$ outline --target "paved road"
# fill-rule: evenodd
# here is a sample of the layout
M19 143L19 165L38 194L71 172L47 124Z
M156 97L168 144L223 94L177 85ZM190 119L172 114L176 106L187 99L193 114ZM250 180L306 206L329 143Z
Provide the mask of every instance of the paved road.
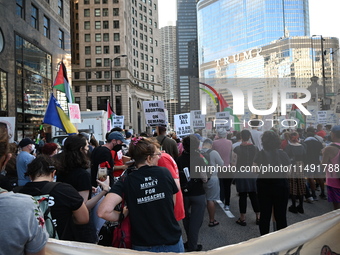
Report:
M207 211L206 211L204 220L200 232L199 241L203 246L203 250L206 251L225 246L249 240L260 236L258 227L255 223L255 214L252 210L249 198L248 200L247 211L247 226L241 226L235 223L239 216L238 201L235 185L232 185L232 190L230 210L235 217L236 218L229 218L223 209L217 205L215 219L221 223L217 226L213 227L208 227L209 220ZM311 204L304 202L304 206L305 214L294 214L290 212L287 212L287 220L289 225L330 212L332 209L332 204L325 200L320 200ZM289 200L289 205L292 203Z

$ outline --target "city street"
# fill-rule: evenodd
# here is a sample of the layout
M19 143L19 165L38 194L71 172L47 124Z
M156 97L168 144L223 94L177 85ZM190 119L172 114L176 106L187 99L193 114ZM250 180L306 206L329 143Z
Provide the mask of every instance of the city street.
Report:
M203 245L203 251L206 251L225 246L249 240L260 236L258 225L255 224L255 215L252 209L249 198L248 200L246 221L248 226L241 226L235 223L239 216L238 201L235 185L232 185L232 191L230 209L231 212L236 218L229 218L223 209L218 204L216 207L216 214L215 219L221 223L217 226L213 227L208 227L209 220L207 211L206 211L202 227L201 226L199 237L199 243ZM324 214L332 210L332 204L325 200L320 199L312 204L304 202L304 214L294 214L290 212L287 212L288 225L292 225L292 224ZM288 206L291 206L291 201L289 201Z

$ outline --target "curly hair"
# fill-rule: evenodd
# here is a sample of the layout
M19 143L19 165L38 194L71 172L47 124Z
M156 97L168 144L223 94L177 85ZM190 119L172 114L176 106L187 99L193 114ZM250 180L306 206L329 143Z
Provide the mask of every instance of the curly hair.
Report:
M86 138L82 135L72 135L67 138L64 144L64 149L62 153L58 154L54 157L58 162L56 163L58 172L65 173L71 172L77 168L82 168L86 169L89 167L90 163L89 159L88 154L85 153L84 149L88 143Z

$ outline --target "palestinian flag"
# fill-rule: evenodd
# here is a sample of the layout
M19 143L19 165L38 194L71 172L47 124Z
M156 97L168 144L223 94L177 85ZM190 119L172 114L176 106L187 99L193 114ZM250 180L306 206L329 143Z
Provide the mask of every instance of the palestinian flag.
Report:
M291 113L295 113L295 118L299 120L298 127L300 127L300 124L305 124L304 116L302 114L299 108L294 104L293 104L291 109Z
M230 113L230 117L231 115L233 118L233 123L239 123L239 120L237 116L233 114L233 110L226 101L222 95L223 94L219 94L220 100L221 98L220 103L220 111L226 111ZM236 131L240 131L240 124L233 124Z
M55 79L53 87L55 89L65 93L68 103L73 103L74 101L74 96L72 92L72 90L67 77L67 71L65 66L62 61L59 67L59 70Z

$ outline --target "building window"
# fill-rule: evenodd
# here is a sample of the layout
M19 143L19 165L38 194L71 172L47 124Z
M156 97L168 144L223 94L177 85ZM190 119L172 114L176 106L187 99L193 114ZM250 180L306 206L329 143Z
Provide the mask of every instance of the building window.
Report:
M16 15L22 18L23 20L24 18L24 0L16 0Z
M103 41L109 41L109 33L104 33L103 36Z
M113 23L113 28L119 28L119 20L114 20Z
M102 72L101 71L97 71L95 74L97 79L101 79L102 77Z
M152 64L150 67L151 72L154 72L154 66Z
M101 21L95 21L95 29L101 29Z
M154 82L154 75L150 75L150 81L153 82Z
M119 8L113 8L113 16L119 16Z
M109 53L110 49L109 51L109 46L104 46L103 49L103 53L105 54L109 54L110 52Z
M110 66L110 59L108 58L104 58L104 67L106 67Z
M75 86L75 92L80 92L80 86Z
M110 71L104 71L104 77L105 79L109 79L110 77ZM104 90L107 91L111 91L109 90ZM108 84L107 86L109 86Z
M64 49L64 33L63 31L59 29L58 37L59 47L62 49Z
M81 102L80 98L81 97L75 97L75 103L80 105L80 100Z
M153 19L149 18L149 25L152 25L152 20Z
M120 66L121 65L120 62L120 58L115 58L114 61L114 66Z
M38 8L33 5L31 5L31 26L36 29L38 29Z
M157 22L154 22L154 28L157 28Z
M87 87L87 92L92 92L92 87L93 86L89 85Z
M151 36L149 39L150 44L153 44L153 38Z
M63 4L63 0L58 0L58 13L62 18L63 16L63 9L64 5Z
M109 21L103 21L103 29L109 29Z
M84 17L90 17L90 9L84 9Z
M100 0L94 0L95 5L96 4L100 4Z
M119 3L119 0L113 0L113 3Z
M153 10L149 9L149 15L153 16L152 15L152 11Z
M102 0L103 5L104 4L107 4L108 2L108 0Z
M95 35L95 41L97 42L101 42L101 35L102 34L98 33L96 34Z
M85 21L84 24L84 28L85 30L89 30L90 28L90 21Z
M96 92L102 92L102 85L97 85L96 88Z
M115 78L121 78L121 72L119 71L115 71Z
M97 97L97 110L105 110L106 112L107 108L107 101L111 98L107 96L102 97L104 96L100 97Z
M96 67L101 67L102 65L102 59L100 58L96 58Z
M100 46L96 46L96 54L102 54L102 47Z
M91 67L91 59L85 59L85 67Z
M104 85L104 91L106 92L110 92L110 85ZM106 78L111 78L109 76L107 77L103 77ZM105 76L105 75L104 74L104 76Z
M90 4L90 0L84 0L84 4L87 4L85 5Z
M90 55L91 53L91 46L85 46L85 55Z
M49 17L48 19L45 15L44 17L44 36L48 38L50 38L50 22Z
M78 72L74 72L74 77L75 79L79 79L80 77L80 73Z
M91 40L90 34L85 34L84 36L85 42L90 42Z
M120 52L120 46L114 46L114 52L115 54L119 54Z
M100 17L101 15L101 10L98 8L97 7L94 11L95 18L96 17Z
M103 8L103 16L108 16L109 12L108 13L108 8Z
M114 33L114 41L120 41L120 34L118 33Z

